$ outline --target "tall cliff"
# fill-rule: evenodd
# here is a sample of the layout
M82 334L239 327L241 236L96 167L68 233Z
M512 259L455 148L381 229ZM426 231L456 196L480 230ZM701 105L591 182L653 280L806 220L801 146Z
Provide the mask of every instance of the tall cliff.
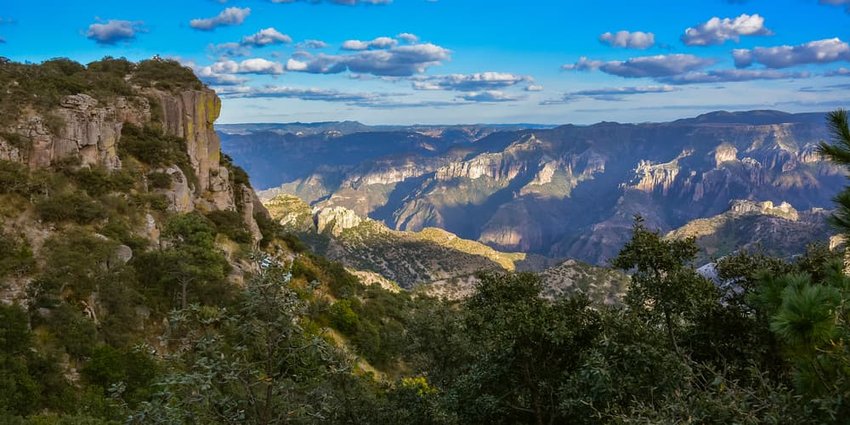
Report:
M530 252L556 257L572 257L600 265L613 256L627 240L633 217L639 213L652 226L667 232L696 219L723 214L733 200L787 202L797 209L831 208L832 198L846 183L843 171L818 156L816 144L828 137L824 114L790 114L774 111L754 111L735 113L718 112L667 123L622 124L606 122L588 126L563 125L558 128L494 131L479 139L455 140L440 139L440 132L420 132L415 126L402 133L376 132L353 133L320 140L316 137L252 132L249 125L241 126L239 136L225 135L225 146L258 180L269 181L276 177L264 170L269 163L288 173L269 194L285 193L296 195L318 207L340 206L383 222L393 229L414 231L436 226L465 238L479 241L499 250ZM298 150L309 149L324 160L322 164L311 165ZM276 143L295 153L295 159L274 149ZM268 148L261 154L256 151L259 147Z
M239 281L244 253L258 246L263 237L259 223L269 215L256 196L244 171L222 154L220 140L213 126L221 111L221 102L214 91L203 86L189 70L174 62L155 59L134 64L122 59L106 59L83 66L63 59L37 64L22 64L0 61L0 87L6 95L0 101L0 238L30 250L40 267L56 241L81 232L116 247L111 248L124 262L152 249L168 249L181 238L168 224L185 213L196 213L201 227L215 233L214 246L226 253L232 280ZM0 300L27 302L32 273L20 272L5 276L0 273Z

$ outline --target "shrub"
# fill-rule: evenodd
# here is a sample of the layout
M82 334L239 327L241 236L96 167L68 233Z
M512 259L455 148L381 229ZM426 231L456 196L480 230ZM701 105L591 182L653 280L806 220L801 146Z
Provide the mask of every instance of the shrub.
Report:
M330 307L330 313L332 325L340 331L348 335L352 335L358 330L359 324L359 318L352 308L351 300L339 300Z
M19 276L24 275L33 270L35 266L35 260L32 252L29 246L24 242L19 242L7 235L0 233L0 278L11 275Z
M147 177L149 184L150 188L157 189L170 189L172 185L172 179L170 175L166 173L162 172L155 171L148 174Z
M88 196L80 192L63 192L53 196L42 199L36 203L36 211L41 219L50 222L61 222L70 220L80 224L88 224L106 218L107 214L105 208L99 203L93 200Z
M24 195L29 193L29 173L27 168L20 163L0 160L0 193L15 193Z
M155 58L149 60L145 60L138 63L132 78L132 82L143 87L149 87L156 88L168 91L193 90L200 90L205 86L200 82L191 69L182 65L178 62L174 60L170 60Z
M247 229L240 213L235 211L213 211L205 215L209 220L213 222L218 232L223 234L235 242L240 243L252 243L252 237L250 233Z

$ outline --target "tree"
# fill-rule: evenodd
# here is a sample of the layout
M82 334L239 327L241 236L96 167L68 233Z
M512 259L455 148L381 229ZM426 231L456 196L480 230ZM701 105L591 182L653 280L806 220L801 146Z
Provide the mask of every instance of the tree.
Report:
M567 419L559 409L559 393L569 374L579 368L583 355L589 350L600 330L599 314L591 308L587 299L581 297L552 301L541 298L541 283L538 276L528 273L498 275L484 275L474 295L464 303L464 329L469 345L468 359L455 373L455 379L447 383L446 399L452 409L458 413L460 423L524 423L543 424L564 423Z
M615 267L628 271L634 271L626 300L629 307L653 322L661 322L667 333L671 348L678 352L679 348L675 334L677 326L684 318L709 302L717 301L716 290L712 284L697 274L688 264L694 260L698 249L693 239L679 240L665 240L658 232L646 229L642 217L636 217L633 229L633 236L612 262Z
M827 120L833 139L831 144L826 142L821 142L819 148L819 152L835 163L843 166L850 171L850 125L848 125L848 114L846 110L841 109L828 113ZM835 199L836 207L836 211L833 215L832 219L833 223L842 234L846 235L850 235L850 187L846 187Z
M258 261L255 275L248 282L233 310L193 305L173 313L169 320L169 332L166 339L173 353L167 363L171 371L159 384L160 391L153 401L144 404L132 419L133 423L175 423L274 424L294 422L322 422L342 413L336 409L340 404L332 385L339 379L345 379L350 373L349 365L333 347L321 337L305 331L300 321L306 305L289 285L291 275L287 269L268 260Z

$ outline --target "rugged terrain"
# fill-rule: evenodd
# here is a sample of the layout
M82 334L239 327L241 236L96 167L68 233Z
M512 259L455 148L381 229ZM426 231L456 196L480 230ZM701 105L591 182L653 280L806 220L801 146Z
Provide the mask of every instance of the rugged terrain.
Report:
M734 113L719 112L667 123L628 124L602 123L590 126L567 125L551 129L489 129L480 132L480 127L413 128L382 131L345 124L346 131L334 131L328 123L314 133L256 130L246 125L223 136L224 150L248 170L266 198L282 193L296 195L316 207L343 207L382 222L396 230L416 231L434 226L503 251L538 253L553 258L569 257L603 265L625 242L634 215L641 214L650 226L668 233L694 220L725 213L735 200L786 202L796 209L831 208L831 199L845 182L842 171L822 160L816 152L816 143L827 138L823 114L787 114L771 110Z

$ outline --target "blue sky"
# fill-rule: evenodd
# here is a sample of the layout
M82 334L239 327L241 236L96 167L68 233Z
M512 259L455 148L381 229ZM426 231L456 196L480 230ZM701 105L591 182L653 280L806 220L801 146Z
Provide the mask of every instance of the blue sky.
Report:
M355 120L373 124L450 123L588 123L606 120L637 122L668 120L714 110L778 109L789 111L822 111L850 104L850 0L575 0L365 0L147 0L143 2L99 0L61 1L8 1L0 10L0 56L34 62L65 56L85 63L109 55L138 60L157 55L174 58L190 66L225 99L220 123Z

